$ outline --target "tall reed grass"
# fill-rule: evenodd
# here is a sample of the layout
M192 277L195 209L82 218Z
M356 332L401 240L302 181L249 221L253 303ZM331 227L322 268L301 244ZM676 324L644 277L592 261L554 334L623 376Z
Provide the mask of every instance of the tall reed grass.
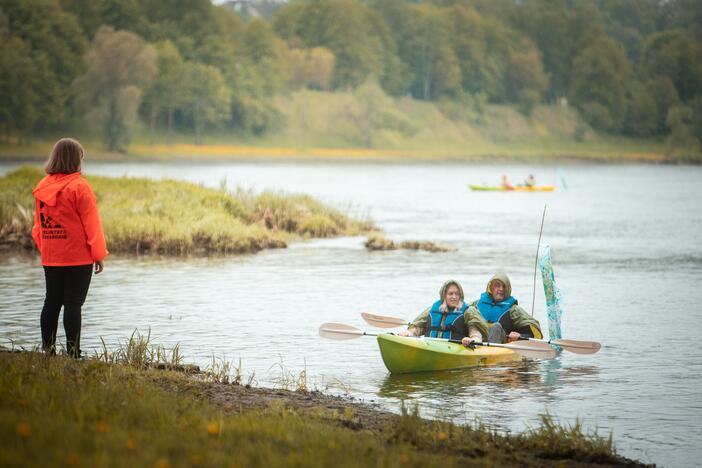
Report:
M171 180L155 181L142 178L114 178L89 176L89 180L96 194L109 249L114 252L174 254L179 255L217 253L252 253L267 248L281 248L294 239L302 237L326 237L358 234L373 229L369 219L353 219L337 210L327 207L309 196L271 192L257 194L239 189L235 193L202 187L194 184ZM23 167L8 174L0 179L0 243L32 248L31 227L33 223L34 201L30 192L43 175L37 168Z

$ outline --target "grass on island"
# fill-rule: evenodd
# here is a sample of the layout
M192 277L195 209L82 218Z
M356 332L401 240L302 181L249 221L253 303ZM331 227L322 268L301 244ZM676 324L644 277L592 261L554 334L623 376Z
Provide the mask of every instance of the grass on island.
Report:
M206 253L250 253L266 248L285 247L290 240L302 237L329 237L341 235L355 235L371 230L372 224L367 220L355 220L338 211L327 207L309 196L267 192L260 194L240 190L233 194L185 182L171 180L155 181L143 178L117 178L88 176L97 198L109 250L115 252L179 254ZM31 231L34 213L34 200L31 194L33 188L44 175L38 168L22 167L0 178L0 243L21 245L27 248L32 248Z
M0 352L0 446L6 466L241 466L421 466L454 467L470 465L487 466L546 466L639 465L617 455L611 439L583 433L581 426L561 427L546 415L537 429L503 437L482 427L457 426L444 421L430 421L419 418L417 408L402 408L402 416L387 415L386 420L371 417L372 409L348 402L335 409L324 408L324 398L317 393L274 391L222 383L222 376L196 375L154 369L154 357L165 354L147 350L148 341L132 339L119 353L104 352L92 359L76 361L63 355L49 357L37 352ZM290 402L317 398L323 403L296 407ZM258 404L254 396L266 394L268 404ZM181 356L168 355L166 362L181 361Z

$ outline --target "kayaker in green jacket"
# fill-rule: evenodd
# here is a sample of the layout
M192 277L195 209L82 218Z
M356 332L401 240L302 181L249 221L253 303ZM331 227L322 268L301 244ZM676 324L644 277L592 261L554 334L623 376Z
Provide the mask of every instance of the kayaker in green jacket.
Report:
M479 314L489 325L488 341L498 343L515 341L522 337L542 338L543 336L538 321L522 308L518 304L517 300L511 296L512 289L509 277L504 273L496 273L487 284L486 291L480 295L480 299L472 303L468 311Z
M399 333L402 336L424 336L457 340L465 339L467 344L472 340L480 342L488 335L488 325L476 309L470 310L464 299L463 289L457 281L449 280L443 284L439 292L439 300L426 309L416 318L412 321L407 330Z

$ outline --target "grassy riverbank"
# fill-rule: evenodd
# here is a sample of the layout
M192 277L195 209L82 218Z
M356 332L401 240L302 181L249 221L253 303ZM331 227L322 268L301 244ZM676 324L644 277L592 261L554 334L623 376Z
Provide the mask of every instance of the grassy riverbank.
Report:
M152 136L146 128L139 128L125 154L105 152L99 138L87 131L72 133L82 141L92 159L120 161L175 160L271 160L412 162L417 161L454 161L488 163L516 162L557 164L576 161L587 162L701 163L702 156L698 147L673 149L664 139L638 139L595 132L572 107L537 106L527 117L511 106L449 102L431 102L402 98L381 97L375 106L362 106L363 100L351 93L337 92L299 91L276 99L275 106L281 117L281 127L260 137L237 135L210 130L202 145L196 145L194 135L181 133L168 135L162 130ZM45 160L57 135L35 135L33 143L22 145L0 144L0 160Z
M250 253L266 248L284 248L292 240L307 237L330 237L340 235L354 235L368 231L373 227L368 220L355 220L340 212L327 207L307 195L295 195L270 192L255 194L241 190L232 194L225 191L206 188L189 183L170 180L156 181L139 178L116 178L88 176L97 197L108 245L111 252L157 253L182 255L204 253ZM31 228L33 223L34 203L31 191L44 174L37 168L23 167L0 178L0 244L17 245L32 249Z
M444 422L422 420L412 410L403 416L378 411L368 406L314 392L279 390L213 382L206 377L144 368L139 361L108 363L109 359L94 359L77 362L62 356L49 358L34 352L13 353L0 352L0 446L7 466L253 466L438 466L445 467L473 465L482 466L636 466L640 464L618 457L610 439L584 434L579 427L562 428L545 419L538 428L522 434L501 436L479 427L460 427Z

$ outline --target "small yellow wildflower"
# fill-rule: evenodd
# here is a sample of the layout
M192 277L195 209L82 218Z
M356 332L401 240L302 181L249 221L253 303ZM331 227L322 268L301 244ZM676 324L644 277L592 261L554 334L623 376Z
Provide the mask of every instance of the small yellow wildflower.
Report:
M126 441L125 446L128 450L135 450L137 449L137 445L136 441L132 438L130 438Z
M207 431L208 434L214 436L214 435L218 435L220 432L220 424L214 421L212 421L208 423L206 427Z
M447 433L443 431L439 431L435 436L436 440L440 441L444 441L448 439L448 435Z
M31 435L31 429L29 424L25 422L22 422L17 425L16 430L17 434L26 439L27 438Z
M155 466L157 468L169 468L172 466L171 465L168 459L164 458L161 458L156 461Z
M29 405L29 401L28 400L23 398L18 400L18 405L22 407L26 407Z
M108 424L104 421L98 421L96 424L96 430L101 433L107 433L109 430Z

